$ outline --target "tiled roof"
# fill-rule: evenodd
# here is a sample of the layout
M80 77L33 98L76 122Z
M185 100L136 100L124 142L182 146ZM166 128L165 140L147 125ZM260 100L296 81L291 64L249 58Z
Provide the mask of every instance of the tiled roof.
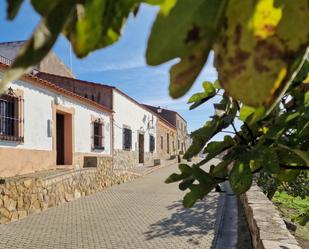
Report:
M56 75L42 72L39 72L36 76L43 79L48 79L52 82L52 78L59 80L59 79L63 79L71 81L73 81L88 85L88 86L95 85L101 87L109 88L114 90L136 104L140 106L140 107L157 116L157 113L154 111L148 108L131 97L114 86L99 83L91 82L87 81L73 78Z
M101 105L96 102L76 94L72 92L58 86L48 81L39 78L32 74L26 74L22 77L25 79L31 81L31 83L35 83L39 85L40 86L45 87L56 92L64 95L78 100L84 103L92 106L102 111L103 111L111 113L114 112L110 109ZM10 67L9 66L5 64L0 62L0 69L4 71L8 69Z

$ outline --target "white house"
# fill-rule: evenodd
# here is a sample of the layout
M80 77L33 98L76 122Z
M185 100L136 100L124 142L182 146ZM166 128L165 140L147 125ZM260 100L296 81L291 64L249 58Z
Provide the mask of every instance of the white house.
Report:
M157 157L156 148L156 138L157 116L142 105L122 92L115 88L113 90L113 101L114 121L114 167L123 168L133 167L139 164L152 165Z
M0 96L0 176L4 177L33 172L38 170L53 169L60 167L83 167L84 156L111 157L113 152L112 145L113 115L112 110L97 103L30 74L24 76L20 80L12 82L5 93ZM0 78L2 78L4 72L9 67L0 62Z
M112 86L90 82L52 74L39 72L37 76L43 79L45 79L57 85L70 91L95 101L99 104L112 109L114 113L113 115L114 123L113 130L114 168L123 169L133 168L139 165L154 165L154 159L157 159L156 136L156 129L157 117L155 112L153 112L133 99L123 92Z

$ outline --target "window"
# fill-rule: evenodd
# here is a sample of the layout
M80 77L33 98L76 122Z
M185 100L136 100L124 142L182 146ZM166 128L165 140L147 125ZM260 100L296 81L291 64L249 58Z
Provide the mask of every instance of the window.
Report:
M23 140L22 131L22 127L23 121L21 117L21 112L22 98L16 95L10 87L7 93L1 95L0 98L0 140L14 141L18 141L22 142Z
M131 150L132 148L132 131L128 128L123 128L123 149L126 150Z
M163 136L161 136L161 148L163 151Z
M180 140L178 138L178 150L180 150Z
M155 139L153 135L150 135L149 145L150 147L150 151L151 153L154 152L155 148Z
M169 155L169 134L167 134L167 152Z
M104 150L104 127L103 122L99 119L98 119L93 122L93 145L94 149L97 149Z

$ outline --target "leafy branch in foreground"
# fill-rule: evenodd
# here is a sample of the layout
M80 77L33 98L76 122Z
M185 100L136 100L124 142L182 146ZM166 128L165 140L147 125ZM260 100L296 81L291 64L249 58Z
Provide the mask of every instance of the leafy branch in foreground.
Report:
M203 85L208 87L204 93L195 94L189 101L195 108L199 105L193 105L205 99L218 94L221 98L221 102L214 104L215 113L203 127L192 133L192 144L184 155L184 159L190 159L200 153L205 154L204 159L194 165L180 164L181 174L174 174L167 179L167 183L180 181L179 188L183 190L190 190L184 197L184 206L191 207L197 200L201 199L211 191L218 183L229 180L232 188L236 194L241 194L247 191L252 184L253 176L262 171L267 173L273 180L277 186L292 183L300 173L309 169L309 85L304 82L309 70L307 61L302 68L282 98L285 104L279 101L269 114L258 109L250 108L234 100L226 94L224 90L214 91L215 87L208 82ZM210 141L217 134L233 128L235 136L225 135L223 141ZM223 158L218 165L211 165L208 171L203 170L202 166L219 156ZM235 120L242 123L238 128L235 124ZM307 173L302 175L308 177Z
M160 10L152 27L146 53L146 60L149 65L158 65L177 58L179 62L170 68L170 97L177 98L183 96L192 86L208 59L210 52L214 50L215 64L220 82L228 95L248 106L269 108L275 105L277 100L282 97L302 63L309 41L309 5L308 0L291 1L287 0L136 0L30 0L31 4L41 17L41 21L29 40L20 51L11 69L5 75L2 81L2 91L8 82L18 78L33 66L39 63L52 48L61 33L65 35L72 45L74 52L79 58L83 58L93 51L111 45L119 39L123 26L130 14L136 15L141 4L145 3L159 6ZM7 17L10 21L16 17L24 0L13 1L7 0ZM194 104L199 105L208 99L205 97Z

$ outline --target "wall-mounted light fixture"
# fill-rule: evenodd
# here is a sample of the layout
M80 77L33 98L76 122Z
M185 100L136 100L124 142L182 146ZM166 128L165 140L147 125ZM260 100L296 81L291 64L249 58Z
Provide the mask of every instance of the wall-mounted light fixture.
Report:
M61 98L58 96L56 96L55 99L55 104L57 105L61 104Z
M159 106L158 105L157 111L158 113L162 113L162 108Z

